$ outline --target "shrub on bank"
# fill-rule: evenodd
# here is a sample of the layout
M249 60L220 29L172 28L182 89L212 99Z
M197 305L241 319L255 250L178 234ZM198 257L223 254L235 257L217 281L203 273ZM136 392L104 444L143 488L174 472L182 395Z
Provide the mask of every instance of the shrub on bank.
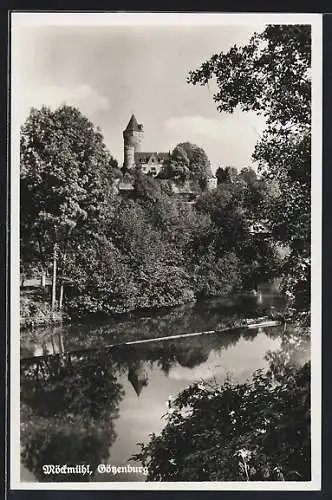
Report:
M242 184L219 187L216 192L202 194L195 206L179 203L152 178L136 173L133 192L131 199L113 198L103 212L98 221L91 220L85 227L77 225L71 231L69 236L60 241L58 252L58 275L68 278L64 290L63 306L72 318L81 318L87 315L110 315L144 309L177 306L203 298L231 295L245 288L252 289L259 282L275 275L275 260L269 244L261 245L251 234L245 207L241 207L244 188ZM45 324L51 321L49 312L38 304L36 312L28 311L26 315L28 324L33 319L33 324Z
M56 311L52 312L50 301L43 301L34 297L22 296L20 300L20 328L32 328L40 326L45 326L53 324L61 324L61 323L69 320L68 314L62 311Z
M149 470L148 481L278 481L286 480L303 481L310 480L311 471L310 462L310 366L307 362L302 368L286 367L279 375L257 371L252 381L241 384L232 384L229 380L222 385L202 383L192 385L180 393L170 405L167 424L159 436L152 434L150 442L141 446L141 451L132 458L141 461Z

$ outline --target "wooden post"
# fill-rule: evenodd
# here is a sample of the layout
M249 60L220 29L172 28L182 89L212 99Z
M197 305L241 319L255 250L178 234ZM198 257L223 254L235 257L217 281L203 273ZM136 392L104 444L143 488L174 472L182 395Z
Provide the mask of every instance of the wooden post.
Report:
M54 312L56 308L56 288L57 268L57 252L58 248L57 243L55 243L53 249L53 270L52 289L52 301L51 306L52 312Z
M42 346L42 351L44 356L47 356L49 352L48 351L47 345L45 341L43 341Z
M59 309L61 312L63 305L63 301L64 289L64 285L62 281L61 283L60 289L59 304Z
M63 279L65 268L66 256L66 252L63 256L62 276L62 277L60 289L59 304L59 310L61 311L63 306L64 288L64 284Z
M46 273L44 270L41 275L41 286L43 290L45 290L46 284Z
M60 353L64 353L64 350L63 337L61 333L59 333L58 336L59 351Z

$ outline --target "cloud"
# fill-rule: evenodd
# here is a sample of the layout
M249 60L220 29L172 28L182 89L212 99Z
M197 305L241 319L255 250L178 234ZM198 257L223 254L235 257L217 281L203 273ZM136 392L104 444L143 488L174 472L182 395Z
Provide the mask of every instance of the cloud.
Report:
M223 128L221 125L221 121L214 119L210 119L199 116L187 116L183 117L175 117L171 118L166 121L166 129L174 133L181 131L181 133L186 133L190 136L195 135L201 135L206 136L212 138L220 138L223 134Z
M85 114L92 118L98 112L109 110L109 99L101 94L88 84L79 84L81 85L71 87L61 86L44 86L38 89L34 88L26 89L22 97L21 112L21 116L24 121L31 107L39 108L43 105L49 106L53 109L60 105L65 104L77 107Z
M265 126L264 120L252 112L243 112L237 110L231 114L220 114L220 116L210 118L198 115L171 117L165 121L165 128L171 142L174 146L180 142L189 141L197 144L205 150L212 164L213 171L218 164L225 164L232 165L238 168L246 166L253 152L255 145L259 139Z
M259 129L261 129L261 119L258 119L257 116L249 113L246 114L242 113L236 112L229 115L222 115L221 118L207 118L200 116L193 116L171 117L166 122L166 129L174 133L181 132L182 135L186 133L190 136L197 136L199 135L207 137L211 139L225 139L234 137L234 129L237 130L236 135L253 132L258 134L257 125L259 125Z

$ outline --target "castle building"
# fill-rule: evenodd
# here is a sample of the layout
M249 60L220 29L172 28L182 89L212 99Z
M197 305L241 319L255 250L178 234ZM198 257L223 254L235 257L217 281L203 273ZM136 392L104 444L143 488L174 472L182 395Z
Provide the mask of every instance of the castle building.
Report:
M141 151L141 144L144 136L143 125L138 123L133 113L130 119L128 124L126 128L123 132L124 146L124 168L128 170L134 168L135 164L135 159L134 157L136 153Z
M169 153L161 152L162 153L154 152L137 152L134 156L136 169L137 168L145 174L150 174L155 177L159 174L162 168L165 161L169 158Z
M155 178L160 172L165 162L170 156L170 152L142 152L141 150L144 134L143 125L138 123L134 114L133 113L126 128L123 132L124 148L124 157L123 168L126 172L138 168L142 173L151 175ZM214 190L217 186L217 180L215 176L211 176L207 181L207 190Z
M169 153L161 152L162 153L154 152L142 152L141 147L144 136L143 125L138 123L133 113L126 128L123 132L124 146L124 161L123 166L125 170L131 170L135 168L139 169L143 174L150 174L155 177L159 174L165 161L169 157Z
M212 176L207 179L207 190L210 191L216 189L217 187L218 182L216 177L214 176Z

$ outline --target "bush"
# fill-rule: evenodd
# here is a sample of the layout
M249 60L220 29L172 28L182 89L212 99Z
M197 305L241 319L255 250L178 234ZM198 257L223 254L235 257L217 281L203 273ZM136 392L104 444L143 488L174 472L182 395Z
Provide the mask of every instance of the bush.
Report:
M301 368L286 367L280 376L276 377L270 372L257 371L251 381L243 384L232 384L229 380L222 386L199 383L192 385L179 394L169 409L167 424L159 437L152 433L150 442L146 445L141 444L141 451L132 458L140 460L149 470L148 481L219 481L310 480L310 368L308 363Z
M60 311L56 311L52 313L51 304L47 301L39 300L33 297L22 296L20 300L20 324L21 328L31 328L40 326L44 326L52 324L59 324L65 321L69 321L69 315L65 313Z

